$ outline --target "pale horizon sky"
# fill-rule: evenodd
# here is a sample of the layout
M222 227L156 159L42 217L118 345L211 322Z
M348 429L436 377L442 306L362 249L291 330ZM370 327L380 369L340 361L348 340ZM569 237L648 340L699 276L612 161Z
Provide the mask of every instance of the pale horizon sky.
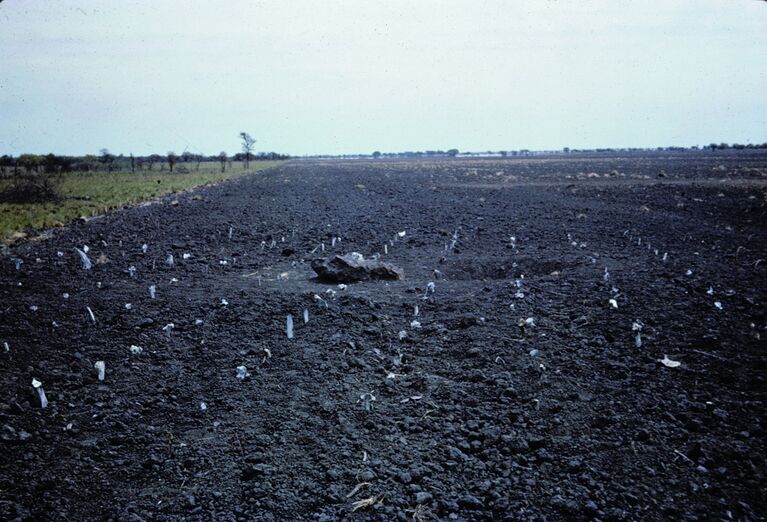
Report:
M256 149L297 155L387 152L457 148L464 151L617 147L687 146L714 142L767 143L767 2L741 0L647 1L466 1L264 0L258 1L142 0L111 2L96 0L0 0L0 155L21 153L94 154L104 147L117 154L239 152L238 132L247 131L257 139Z

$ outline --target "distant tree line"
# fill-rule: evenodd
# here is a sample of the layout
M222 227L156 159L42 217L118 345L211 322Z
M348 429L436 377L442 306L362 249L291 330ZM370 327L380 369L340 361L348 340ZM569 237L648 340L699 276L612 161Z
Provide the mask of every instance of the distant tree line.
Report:
M713 144L702 146L680 147L676 146L649 148L610 148L578 149L566 147L556 150L531 150L527 149L472 152L461 152L457 149L417 151L389 152L375 151L371 154L323 155L315 157L336 158L371 157L375 159L384 158L411 158L434 157L448 157L495 156L499 157L560 154L583 153L641 152L658 151L670 151L735 150L767 149L767 143L757 144L729 144L725 143Z
M103 148L98 155L70 156L50 154L43 155L29 154L22 154L18 156L8 155L0 155L0 172L15 174L55 174L69 172L85 172L142 171L165 170L166 165L171 173L181 165L187 170L198 170L202 162L215 162L220 164L223 170L233 162L243 162L246 169L249 160L280 160L289 159L290 155L273 152L254 153L250 152L230 155L223 151L215 155L207 155L185 151L180 156L171 150L167 154L135 155L115 155Z

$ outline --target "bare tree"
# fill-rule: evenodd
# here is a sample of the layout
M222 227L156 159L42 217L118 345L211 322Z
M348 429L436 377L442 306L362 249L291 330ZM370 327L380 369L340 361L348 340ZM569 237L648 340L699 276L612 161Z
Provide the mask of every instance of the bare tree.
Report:
M221 166L221 173L225 172L225 167L227 159L227 154L225 151L221 151L218 156Z
M108 149L104 148L100 150L100 162L104 165L106 169L110 172L112 171L112 167L115 160L115 156L110 153Z
M178 158L175 152L170 150L167 154L167 161L169 165L170 172L173 172L173 168Z
M250 155L253 151L256 140L249 135L249 134L245 132L241 132L239 135L242 141L242 150L245 155L244 168L249 168Z

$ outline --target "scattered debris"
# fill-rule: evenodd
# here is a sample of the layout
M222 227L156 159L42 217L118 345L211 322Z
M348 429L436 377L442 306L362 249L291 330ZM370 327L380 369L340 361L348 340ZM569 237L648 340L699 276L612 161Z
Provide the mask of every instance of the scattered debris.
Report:
M670 359L664 354L664 358L659 360L657 360L666 366L666 367L673 368L679 367L681 364L681 362L672 360Z
M371 497L352 503L352 511L355 512L361 509L364 509L382 502L383 498L383 495L378 495Z
M250 375L248 371L246 366L242 365L243 366L238 366L236 369L236 378L241 381L243 381L249 377L250 377Z
M346 498L350 498L354 496L359 490L366 486L368 486L372 484L369 482L364 482L357 484L353 489L353 490L346 495Z

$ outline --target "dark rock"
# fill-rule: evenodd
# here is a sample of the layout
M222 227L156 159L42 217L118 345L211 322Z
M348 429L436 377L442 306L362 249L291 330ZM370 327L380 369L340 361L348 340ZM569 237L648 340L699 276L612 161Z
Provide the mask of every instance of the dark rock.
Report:
M416 502L419 504L425 504L430 503L433 497L430 493L421 491L416 494Z
M451 459L458 460L462 460L467 457L466 456L462 451L457 448L453 446L448 446L447 449L448 454Z
M475 496L467 494L463 496L458 499L458 504L465 508L471 509L475 509L482 508L483 504L481 500Z
M318 274L318 279L322 281L340 283L351 283L370 280L398 280L404 278L404 272L401 268L389 263L372 260L365 260L360 254L349 254L342 256L336 256L326 259L314 259L311 264L312 269Z
M145 327L150 326L154 324L154 320L151 318L144 318L135 323L136 328L137 327Z
M444 321L445 326L450 330L465 329L474 326L482 325L479 317L468 314L463 314L455 316L449 318Z
M241 473L241 479L244 481L250 481L260 477L264 475L268 471L269 467L264 464L256 464L250 465L244 467Z

